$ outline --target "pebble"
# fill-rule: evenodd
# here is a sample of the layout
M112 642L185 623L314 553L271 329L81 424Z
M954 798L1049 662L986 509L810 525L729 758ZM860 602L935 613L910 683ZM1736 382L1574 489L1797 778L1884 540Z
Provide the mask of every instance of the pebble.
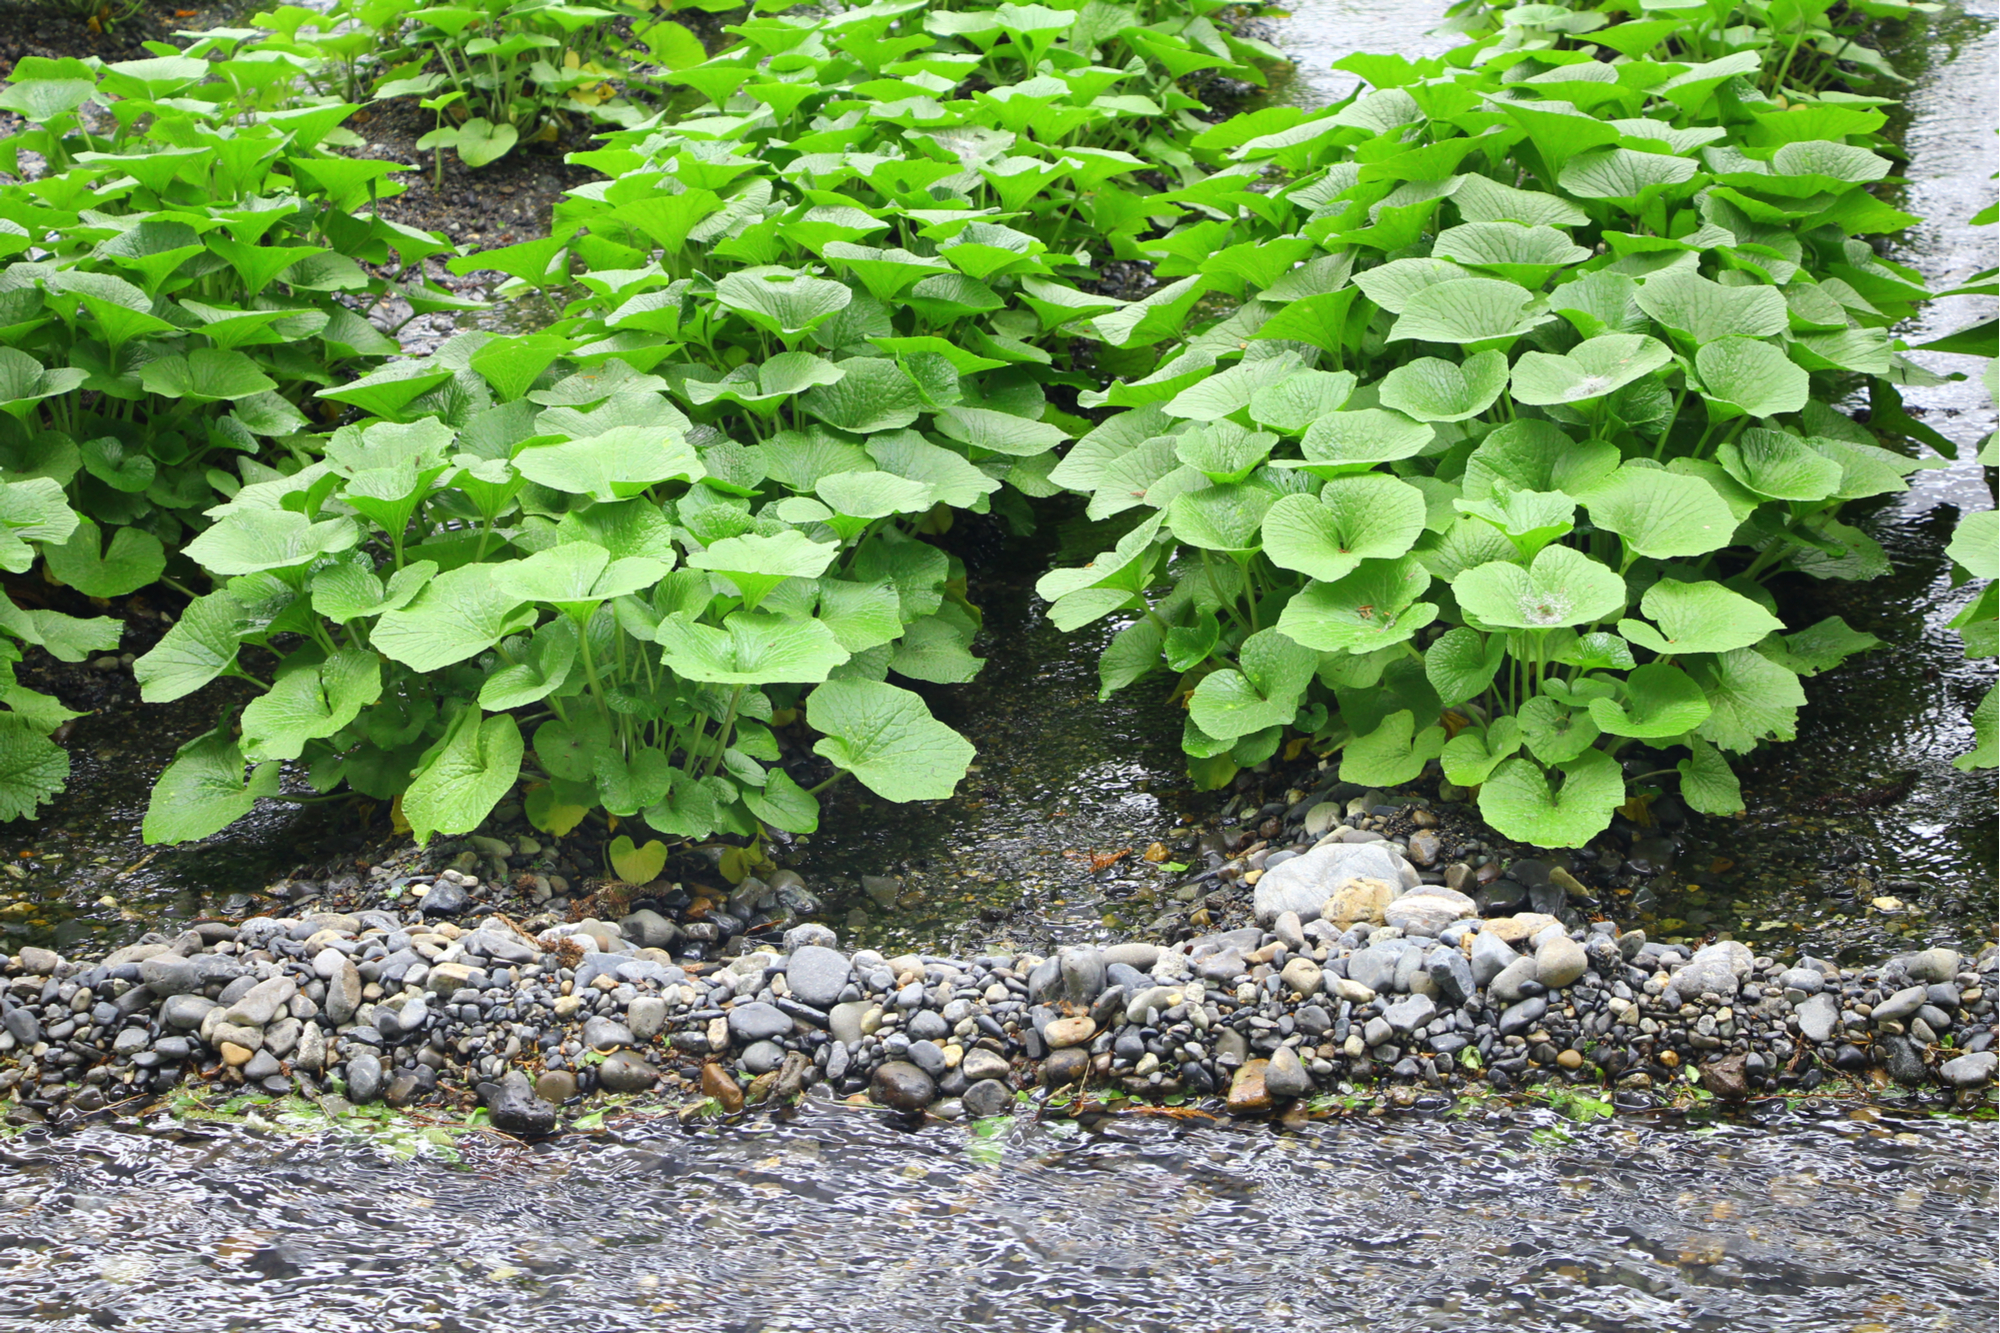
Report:
M1268 1062L1261 1059L1247 1061L1232 1077L1227 1095L1227 1110L1234 1115L1249 1115L1269 1110L1274 1099L1266 1080Z
M1271 1097L1293 1099L1309 1096L1315 1090L1312 1077L1301 1061L1295 1049L1289 1046L1279 1046L1266 1064L1263 1076L1265 1090Z
M1096 1033L1096 1024L1088 1016L1057 1019L1050 1022L1044 1032L1045 1039L1051 1048L1058 1049L1079 1046L1091 1039Z
M744 1105L744 1092L734 1077L720 1063L710 1062L703 1065L700 1078L701 1091L708 1097L719 1103L726 1114L735 1114L741 1111Z
M888 1061L875 1070L871 1083L871 1096L880 1104L904 1111L922 1111L934 1099L936 1088L931 1076L915 1065L904 1061Z

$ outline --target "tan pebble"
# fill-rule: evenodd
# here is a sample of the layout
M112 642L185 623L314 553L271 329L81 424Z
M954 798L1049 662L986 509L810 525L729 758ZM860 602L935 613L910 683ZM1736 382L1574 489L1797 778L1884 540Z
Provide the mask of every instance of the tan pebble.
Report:
M1081 1045L1089 1041L1096 1033L1096 1024L1087 1016L1052 1020L1046 1027L1044 1035L1052 1050Z

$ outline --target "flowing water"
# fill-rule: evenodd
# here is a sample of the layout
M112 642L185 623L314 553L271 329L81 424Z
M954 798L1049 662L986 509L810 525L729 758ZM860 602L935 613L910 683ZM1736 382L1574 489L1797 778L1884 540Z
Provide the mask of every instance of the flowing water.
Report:
M1083 1127L1018 1120L990 1139L953 1125L905 1131L868 1114L810 1102L792 1118L706 1131L644 1125L542 1148L479 1142L454 1161L398 1158L353 1137L151 1126L23 1135L0 1143L1 1326L14 1330L433 1330L439 1333L701 1329L722 1333L1005 1329L1019 1333L1232 1333L1242 1329L1750 1331L1991 1330L1994 1178L1964 1165L1994 1156L1994 1125L1839 1111L1697 1126L1633 1117L1580 1127L1543 1112L1452 1120L1413 1114L1315 1124L1291 1132L1125 1116Z

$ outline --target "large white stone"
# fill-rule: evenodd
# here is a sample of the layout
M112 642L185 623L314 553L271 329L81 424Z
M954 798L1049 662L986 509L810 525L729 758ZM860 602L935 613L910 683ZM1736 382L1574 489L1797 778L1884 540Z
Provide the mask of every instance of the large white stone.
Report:
M1253 905L1257 921L1268 928L1283 911L1296 911L1302 920L1319 919L1323 905L1351 880L1370 878L1396 885L1402 881L1402 858L1391 843L1346 844L1330 842L1265 872L1255 887Z

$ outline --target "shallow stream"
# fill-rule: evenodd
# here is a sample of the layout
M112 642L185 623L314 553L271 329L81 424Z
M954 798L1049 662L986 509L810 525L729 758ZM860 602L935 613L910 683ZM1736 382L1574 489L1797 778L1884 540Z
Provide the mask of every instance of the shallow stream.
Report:
M398 1158L337 1133L302 1141L243 1129L98 1128L58 1138L41 1131L0 1144L0 1206L6 1210L0 1325L14 1329L469 1331L708 1329L718 1333L1007 1329L1016 1333L1232 1333L1239 1329L1556 1330L1847 1333L1991 1329L1993 1176L1965 1165L1993 1159L1995 1126L1842 1112L1693 1127L1643 1116L1581 1127L1542 1113L1456 1121L1413 1114L1272 1130L1122 1116L1088 1128L1019 1120L989 1140L952 1125L905 1132L869 1114L810 1101L796 1117L698 1133L643 1125L551 1147L468 1144L461 1161Z

